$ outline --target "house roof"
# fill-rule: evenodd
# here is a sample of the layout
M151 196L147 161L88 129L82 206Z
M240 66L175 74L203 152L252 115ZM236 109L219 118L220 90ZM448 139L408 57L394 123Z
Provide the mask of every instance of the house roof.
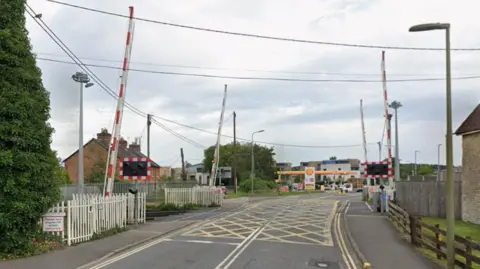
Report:
M138 151L133 151L123 147L118 147L118 158L130 158L128 157L137 158L147 158L147 156L142 153ZM87 142L83 147L85 148L88 145L92 143L96 143L102 147L107 151L108 151L108 146L102 141L95 138L93 138ZM155 168L160 168L160 165L155 162L151 159L151 166ZM65 162L70 158L77 154L79 150L77 150L74 152L69 156L62 161Z
M469 115L458 128L455 133L455 135L463 135L474 132L480 132L480 103Z

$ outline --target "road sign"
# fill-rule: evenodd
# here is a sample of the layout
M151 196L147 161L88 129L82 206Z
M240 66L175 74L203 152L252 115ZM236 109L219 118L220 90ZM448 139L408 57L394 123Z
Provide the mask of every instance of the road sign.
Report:
M315 190L315 168L313 167L306 167L305 170L305 177L304 182L305 186L305 190Z

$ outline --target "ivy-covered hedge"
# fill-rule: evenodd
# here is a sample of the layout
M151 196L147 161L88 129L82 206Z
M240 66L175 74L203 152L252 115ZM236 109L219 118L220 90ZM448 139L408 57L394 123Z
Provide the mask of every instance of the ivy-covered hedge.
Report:
M54 203L59 201L59 166L55 154L50 148L51 136L53 129L47 122L50 117L50 109L49 94L43 86L41 77L41 73L31 52L31 47L25 27L25 0L1 0L0 5L0 254L20 255L32 251L35 247L35 239L40 218Z

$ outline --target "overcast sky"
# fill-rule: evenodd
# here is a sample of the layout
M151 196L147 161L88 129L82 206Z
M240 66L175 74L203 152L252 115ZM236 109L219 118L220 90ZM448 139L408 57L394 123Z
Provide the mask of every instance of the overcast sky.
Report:
M237 112L237 137L249 139L253 131L265 129L264 133L256 134L256 140L281 144L321 146L354 146L333 148L300 148L288 146L276 146L277 160L298 163L302 161L327 159L332 156L363 159L359 101L363 98L369 160L379 160L376 142L381 140L384 123L382 82L367 83L327 82L295 82L194 77L130 71L128 77L127 102L144 112L217 133L224 85L229 85L223 134L233 135L231 111ZM123 0L67 0L72 4L128 15L128 6L134 2L136 17L214 29L280 37L358 44L425 47L444 47L444 32L409 33L408 28L413 24L431 22L450 22L452 26L452 48L480 48L480 21L477 0L458 0L455 5L446 0L399 1L377 0L245 0L241 1L225 0L170 1L160 0L127 1ZM159 71L229 76L291 78L298 79L341 79L380 80L381 49L355 48L279 41L219 34L137 21L130 68ZM63 6L42 0L27 1L55 33L84 63L120 67L123 58L127 26L126 19ZM445 81L428 81L424 82L391 82L387 85L389 101L398 100L404 105L399 111L400 157L404 162L414 162L414 150L419 150L418 162L437 163L437 144L444 144L445 130ZM52 146L63 159L78 148L79 85L71 80L71 75L81 69L74 65L38 60L46 89L51 93L51 123L55 129ZM445 73L445 54L441 51L386 50L386 66L388 79L443 78ZM111 131L116 103L99 85L84 90L84 137L85 143L105 126ZM179 149L183 147L187 161L195 163L203 159L203 150L170 134L157 125L151 124L151 153L154 160L163 165L179 165ZM453 121L455 130L479 102L480 92L476 86L480 80L453 80ZM34 52L41 58L69 61L63 52L29 17L27 23ZM130 141L142 136L142 150L146 152L146 119L125 108L121 134ZM480 52L454 52L452 56L453 76L480 75L476 61L480 60ZM216 136L159 120L166 126L201 145L208 146L215 144ZM111 89L118 93L120 70L91 67L92 71ZM461 139L454 137L454 164L461 164ZM221 143L229 143L232 139L223 137ZM441 162L445 164L445 155L442 147Z

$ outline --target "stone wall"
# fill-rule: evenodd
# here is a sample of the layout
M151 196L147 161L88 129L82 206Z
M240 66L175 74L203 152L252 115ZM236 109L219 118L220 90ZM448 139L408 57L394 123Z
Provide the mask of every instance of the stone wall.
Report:
M462 220L480 224L480 133L474 133L476 134L464 135L462 139L462 146L463 152L462 163L463 169L462 178L463 182L462 187Z

